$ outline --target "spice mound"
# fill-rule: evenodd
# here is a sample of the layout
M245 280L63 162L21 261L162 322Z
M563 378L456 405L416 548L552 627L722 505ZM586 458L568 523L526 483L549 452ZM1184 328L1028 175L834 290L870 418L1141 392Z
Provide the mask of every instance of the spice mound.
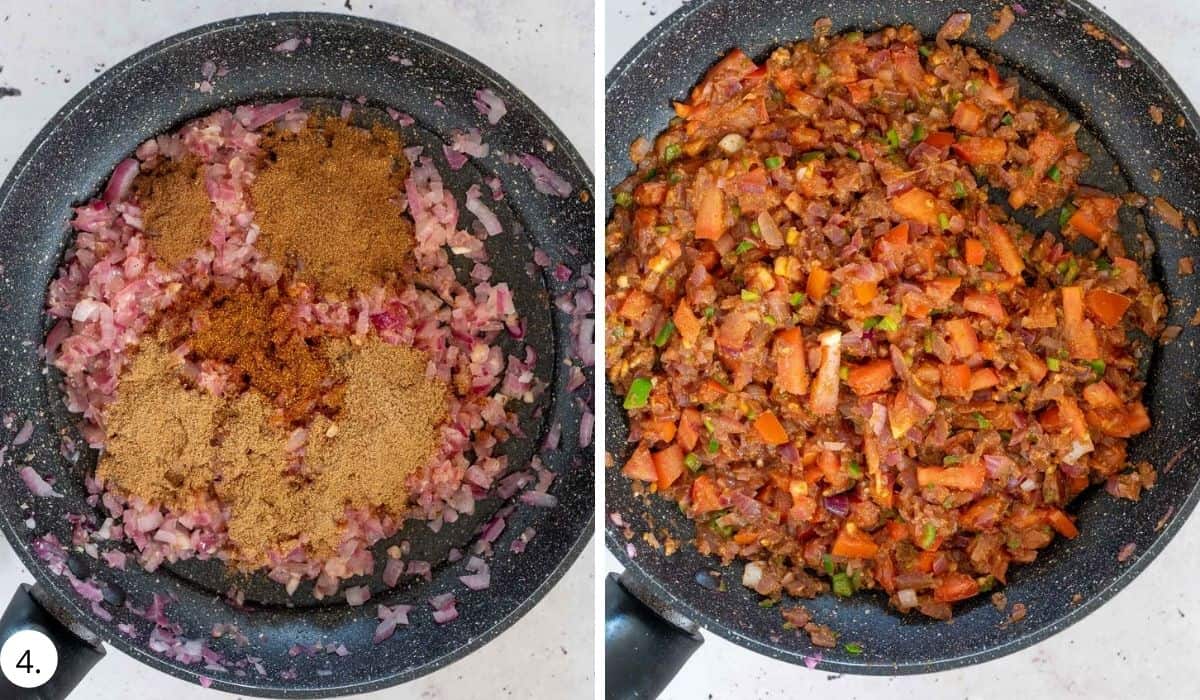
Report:
M383 281L401 269L413 245L412 227L397 201L409 169L396 133L378 126L368 132L334 118L325 118L318 128L307 128L296 134L278 130L264 139L265 163L248 192L261 233L259 244L273 260L286 261L303 281L318 285L324 291L345 295L351 288L364 290L374 281Z
M375 571L372 545L397 533L407 518L422 518L433 530L468 513L508 469L495 447L519 432L517 404L535 401L540 388L532 379L536 353L526 346L508 285L492 282L482 235L458 229L457 206L430 159L405 150L397 133L379 127L361 130L342 119L309 116L294 102L217 112L146 142L114 172L103 198L77 208L72 224L80 233L49 293L49 314L60 319L46 341L47 358L63 373L68 409L82 414L84 437L102 452L91 486L111 520L103 530L131 542L146 570L181 559L215 557L242 571L261 570L291 593L308 579L317 598L335 594L341 580ZM459 255L478 273L461 283L451 263ZM390 556L384 579L393 583L406 567ZM410 215L420 221L425 236L416 241ZM517 348L508 357L498 346L501 339Z

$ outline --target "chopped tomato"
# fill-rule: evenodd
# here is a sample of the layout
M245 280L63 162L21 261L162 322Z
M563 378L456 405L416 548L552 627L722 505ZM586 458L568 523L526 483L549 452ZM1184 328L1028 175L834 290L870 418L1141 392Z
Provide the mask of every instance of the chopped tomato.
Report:
M648 310L652 303L651 297L639 289L636 288L629 291L618 312L621 317L631 321L636 321L641 320Z
M1094 288L1088 291L1085 296L1085 301L1087 309L1093 316L1107 326L1112 327L1119 325L1123 316L1131 304L1131 300L1122 295L1098 288Z
M1046 364L1041 358L1031 353L1023 347L1016 350L1016 361L1018 366L1022 373L1029 376L1036 383L1040 383L1045 377L1048 371Z
M955 467L939 467L933 466L917 467L918 485L923 486L944 486L948 488L971 491L977 491L981 489L986 479L986 470L980 462L967 462Z
M1123 404L1120 398L1106 381L1101 380L1085 387L1082 393L1084 399L1092 408L1122 409Z
M681 299L677 307L673 317L674 324L679 333L685 347L693 347L702 329L702 324L691 309L686 299Z
M894 375L894 369L890 359L877 359L861 365L853 366L849 369L847 382L853 392L860 396L882 392L890 386Z
M998 138L986 137L970 137L955 143L951 148L957 155L971 165L998 165L1004 162L1007 149L1006 142Z
M938 214L942 212L934 196L925 190L918 188L913 188L890 199L889 202L892 208L901 218L918 221L932 227L938 226Z
M768 411L761 414L755 419L754 424L755 429L764 442L770 445L781 445L787 443L789 440L788 434L776 416L772 412Z
M1048 511L1046 516L1047 520L1056 531L1061 535L1069 539L1073 539L1078 536L1079 532L1073 521L1061 510L1054 508Z
M691 494L693 511L698 514L703 514L722 509L720 498L720 488L714 479L703 473L693 480Z
M994 369L987 367L972 371L969 382L969 387L971 392L978 391L984 389L990 388L999 384L1000 378Z
M822 268L814 266L811 270L808 277L806 285L806 293L809 299L816 301L822 300L832 286L832 277L830 273Z
M695 238L707 240L716 240L722 237L726 230L724 194L714 186L710 186L702 193L696 214L695 229Z
M976 132L983 124L986 114L982 108L967 100L963 100L958 103L952 116L951 122L953 126L961 131L972 133Z
M1099 345L1092 322L1084 318L1084 304L1082 287L1077 286L1061 287L1064 331L1071 357L1078 359L1092 360L1098 358L1100 354Z
M670 487L683 473L685 467L683 450L676 444L654 453L652 457L654 467L657 477L657 483L660 491Z
M831 549L831 553L836 556L851 558L869 559L874 557L879 548L870 535L861 531L852 523L848 523L838 532Z
M945 326L949 336L948 342L957 355L961 359L969 358L977 352L979 347L977 334L967 319L955 318L946 322Z
M981 266L985 262L986 256L986 251L982 243L973 238L969 238L964 241L964 259L967 264L973 266Z
M1017 277L1021 275L1025 268L1024 262L1021 255L1008 232L1002 225L994 223L988 228L989 234L989 242L1000 263L1001 268L1010 276Z
M925 138L924 142L932 146L939 148L947 148L955 143L954 133L942 131L944 132L935 132L931 133Z
M972 577L966 574L953 572L945 575L941 583L936 586L933 595L935 601L942 602L953 602L967 599L976 595L981 591L978 582Z
M656 481L658 477L649 449L644 446L639 446L627 461L622 469L622 473L627 477L644 481Z
M1006 313L998 295L975 292L964 295L963 306L967 311L982 315L999 324L1004 323L1007 317Z
M940 368L942 387L943 393L953 396L964 397L970 395L971 369L967 364L942 364Z
M865 305L874 300L878 293L878 285L874 282L858 282L851 285L856 302L861 305Z
M681 412L681 416L676 434L677 443L681 445L683 449L689 452L695 449L700 437L699 429L702 423L700 412L694 408L686 408Z
M961 278L955 277L943 277L934 280L926 284L925 290L927 295L932 299L937 306L944 306L950 303L954 295L961 285Z

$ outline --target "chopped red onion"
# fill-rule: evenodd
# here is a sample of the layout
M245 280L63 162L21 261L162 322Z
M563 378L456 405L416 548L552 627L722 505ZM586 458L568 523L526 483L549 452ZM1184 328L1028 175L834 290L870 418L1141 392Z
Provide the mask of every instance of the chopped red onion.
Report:
M478 111L482 114L486 115L489 123L493 125L497 124L507 113L506 105L502 99L495 95L493 91L489 88L485 88L476 90L473 102Z
M821 652L810 655L804 655L804 663L807 668L811 670L816 668L819 663L823 660L823 656Z
M526 491L521 494L520 499L522 502L535 507L552 508L558 505L558 499L554 496L550 494L536 491Z
M569 182L553 171L538 157L528 154L522 154L519 161L528 171L537 191L550 195L565 198L572 192L572 187Z
M281 42L273 47L271 51L282 53L290 53L295 51L300 45L301 41L301 37L293 37Z
M27 466L19 470L20 477L31 493L39 497L53 497L60 498L64 495L56 491L31 467Z
M351 606L357 606L361 605L371 598L370 590L365 586L357 586L345 589L344 592L347 604Z
M139 161L135 158L126 158L116 167L109 179L102 196L103 201L108 204L113 204L124 200L140 170Z

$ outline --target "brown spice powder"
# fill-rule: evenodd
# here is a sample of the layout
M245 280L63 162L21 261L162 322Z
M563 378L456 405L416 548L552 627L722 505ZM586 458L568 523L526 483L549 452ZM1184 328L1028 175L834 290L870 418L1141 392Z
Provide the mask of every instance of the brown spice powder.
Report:
M121 377L116 400L107 410L105 449L97 468L97 476L106 481L115 481L121 489L146 501L162 503L172 507L187 507L189 494L205 489L211 479L212 440L219 425L220 399L205 393L186 390L178 374L179 361L152 338L146 338Z
M328 505L335 508L345 503L357 508L381 508L393 514L404 512L408 495L404 487L407 477L424 466L438 445L436 426L447 417L447 387L443 382L425 376L430 358L421 351L371 340L357 350L342 342L333 346L338 365L346 378L343 410L333 421L320 416L313 422L306 451L306 461L318 490L345 500L329 499Z
M362 290L386 280L402 269L413 246L412 226L396 202L409 168L397 133L379 126L369 131L357 128L340 119L326 118L315 127L310 124L297 134L275 131L261 142L265 155L258 176L250 188L250 198L261 233L257 244L269 257L295 270L298 279L318 286L324 292L344 296L352 289Z
M253 387L285 410L285 421L306 418L314 409L337 410L339 392L329 390L339 381L326 355L318 348L310 345L294 327L291 321L291 308L276 287L265 290L240 289L215 292L204 310L197 314L199 328L188 337L194 358L198 360L217 360L231 365L237 371L239 383L234 389Z
M134 196L143 208L145 229L151 250L170 266L174 267L206 245L212 232L212 206L205 187L202 163L194 156L188 155L178 161L163 158L152 170L144 172L135 179L133 186Z
M290 433L275 420L276 408L254 386L232 398L223 398L183 385L178 362L158 341L147 339L121 378L117 398L106 413L107 445L96 474L129 495L187 511L200 494L214 495L229 508L227 533L235 565L261 566L270 550L285 552L302 543L311 557L331 556L342 540L346 508L368 509L398 517L407 509L406 478L426 464L438 446L437 427L447 416L447 393L445 383L425 377L429 358L421 351L371 340L358 349L340 340L326 348L331 366L344 378L344 404L332 419L318 413L311 423L303 470L294 469L286 449Z

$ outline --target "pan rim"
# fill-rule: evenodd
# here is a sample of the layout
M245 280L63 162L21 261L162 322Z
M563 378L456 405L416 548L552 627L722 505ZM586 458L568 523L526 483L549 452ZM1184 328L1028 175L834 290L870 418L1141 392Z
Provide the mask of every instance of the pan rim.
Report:
M913 675L940 672L983 663L1011 654L1041 642L1085 618L1120 593L1151 564L1176 535L1200 503L1200 481L1196 481L1167 524L1156 535L1152 543L1106 585L1080 604L1066 610L1065 614L1038 628L1017 634L1007 641L984 649L924 662L880 663L852 663L821 658L811 668L829 672L873 676ZM607 549L662 603L680 611L705 629L735 644L768 657L796 665L809 665L802 653L787 651L736 631L727 623L694 607L645 571L638 561L627 554L624 539L615 525L609 521L604 529ZM1103 31L1127 45L1131 55L1137 58L1172 99L1186 121L1189 131L1200 141L1200 114L1176 82L1146 47L1106 13L1085 0L1066 0L1065 4L1087 17ZM715 2L726 2L730 0L698 0L684 5L666 17L641 38L606 74L605 98L607 103L619 82L629 78L628 73L664 36L673 32L692 16ZM612 202L612 191L622 178L606 182L607 202ZM1200 440L1193 440L1183 452L1192 451ZM605 377L604 387L606 395L613 389Z
M536 606L567 572L590 541L595 529L594 509L588 508L585 515L573 520L578 530L571 535L568 547L553 568L508 614L495 620L484 631L465 640L457 649L425 664L366 681L354 681L317 688L284 688L203 675L201 667L176 665L107 627L94 625L94 615L32 554L24 533L6 518L0 518L0 528L31 576L73 620L98 636L102 641L158 671L198 684L201 676L211 680L210 688L259 697L284 698L321 698L363 693L400 685L454 663L495 639ZM0 189L0 211L6 206L17 183L63 121L98 93L110 88L111 84L132 68L189 41L256 25L295 22L322 22L387 32L465 66L489 85L503 90L510 105L515 103L561 151L587 189L594 191L594 176L574 144L526 94L493 69L459 49L413 29L381 20L328 12L290 11L242 15L199 25L167 37L134 52L87 84L50 117L14 162Z

